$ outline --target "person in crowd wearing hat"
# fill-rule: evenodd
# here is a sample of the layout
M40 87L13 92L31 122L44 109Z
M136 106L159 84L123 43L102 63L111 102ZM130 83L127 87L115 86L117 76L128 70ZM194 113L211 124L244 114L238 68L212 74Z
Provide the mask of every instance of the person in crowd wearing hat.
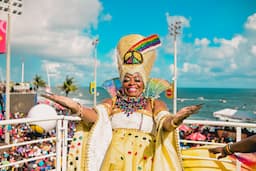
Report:
M251 153L256 152L256 135L253 135L249 137L235 143L230 143L224 146L225 147L219 147L211 148L210 147L209 152L215 154L221 154L218 156L218 160L219 159L223 158L229 155L231 155L235 153Z
M68 170L85 170L94 171L103 170L101 171L120 170L124 171L143 170L149 171L170 170L181 171L182 168L176 129L184 120L192 114L197 112L202 107L199 105L194 105L185 107L180 110L174 115L169 112L165 103L159 99L145 96L148 84L150 72L156 57L156 49L160 44L160 40L158 36L154 35L147 37L137 34L131 34L121 38L117 47L117 57L121 86L114 97L105 100L93 108L86 107L67 97L48 93L41 95L70 109L72 113L78 113L82 120L77 127L76 132L70 145L68 160Z

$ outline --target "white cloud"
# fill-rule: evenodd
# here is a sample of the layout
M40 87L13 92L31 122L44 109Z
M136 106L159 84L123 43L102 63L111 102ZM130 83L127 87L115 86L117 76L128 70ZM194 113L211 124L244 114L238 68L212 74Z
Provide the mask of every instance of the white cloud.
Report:
M219 43L224 46L229 46L233 48L238 48L239 44L245 42L246 42L246 38L242 37L244 36L238 35L234 37L230 40L229 40L222 38L218 39L220 38L214 38L214 42L217 43Z
M112 49L109 53L105 55L105 59L106 58L99 68L104 68L104 70L102 74L103 74L107 77L101 77L103 78L107 78L109 79L117 76L118 72L117 71L118 66L117 65L117 59L116 57L117 53L116 49ZM113 72L114 71L116 72Z
M247 22L245 24L245 28L247 29L256 30L256 13L248 17Z
M26 0L24 3L23 13L20 17L15 17L13 21L13 40L13 44L14 44L20 47L20 51L27 54L34 54L43 57L45 56L55 58L59 58L63 60L75 62L79 64L82 58L86 58L90 57L93 49L92 44L93 36L89 34L91 28L97 28L99 15L102 10L102 6L99 1L93 0L88 0L84 1L76 0L71 1L67 0L42 0L40 1ZM41 8L37 8L39 4ZM87 29L87 33L83 32Z
M255 57L256 55L256 45L253 45L251 48L251 52Z
M112 20L112 16L109 14L107 14L103 16L102 19L104 21L111 21Z
M46 73L45 64L50 68L49 70L54 73L54 82L61 81L67 75L74 77L81 82L85 80L84 78L92 79L92 58L94 47L92 46L92 42L96 36L91 33L93 29L97 29L100 18L104 22L111 21L111 16L109 13L101 17L103 8L101 2L98 0L87 0L83 1L79 0L36 0L38 1L30 0L25 0L23 3L23 14L20 16L12 17L12 25L11 36L13 48L17 54L24 56L29 56L33 55L33 57L46 60L41 62L42 66L37 69ZM1 18L4 18L1 13Z
M194 43L183 42L181 38L177 47L179 52L178 54L179 58L178 63L179 68L178 69L179 81L182 86L186 81L186 86L195 85L207 85L234 87L237 79L244 80L244 87L251 86L245 83L252 80L255 78L256 62L256 41L255 37L256 33L256 29L252 30L256 25L256 14L248 17L247 25L247 29L250 28L250 32L243 32L235 35L229 39L222 37L217 37L212 40L205 38L195 38ZM168 46L174 41L169 36L165 38L168 42L165 48L165 53L173 53L172 46ZM173 70L173 64L169 67ZM171 17L167 16L167 21ZM243 84L239 84L240 86Z
M89 80L85 80L85 78L91 80L93 79L93 75L91 71L93 70L93 66L92 66L89 68L90 72L83 70L85 68L81 67L78 67L76 64L72 63L65 62L60 61L44 60L42 65L43 69L44 70L48 70L48 72L51 84L54 85L58 85L62 84L66 76L69 76L74 78L75 83L79 83L84 82ZM44 74L42 74L47 76L47 72Z
M183 16L172 16L168 13L166 13L167 22L169 26L175 22L180 21L181 22L181 26L184 27L190 27L190 23L188 19Z
M182 66L181 71L185 73L190 72L194 73L195 74L202 72L201 71L201 67L197 64L193 64L185 62L183 65L183 68Z
M201 39L197 38L195 40L195 45L202 46L208 46L210 43L210 41L206 38Z

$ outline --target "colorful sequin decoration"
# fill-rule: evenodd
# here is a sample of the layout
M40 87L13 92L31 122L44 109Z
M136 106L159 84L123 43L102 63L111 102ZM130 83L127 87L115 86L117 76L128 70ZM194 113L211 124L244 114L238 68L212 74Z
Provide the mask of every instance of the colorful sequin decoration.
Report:
M122 112L124 112L127 116L127 117L134 112L138 110L145 109L147 103L147 99L142 94L138 97L129 97L124 94L122 90L121 90L117 92L117 97L116 104L115 102L116 107L120 108Z

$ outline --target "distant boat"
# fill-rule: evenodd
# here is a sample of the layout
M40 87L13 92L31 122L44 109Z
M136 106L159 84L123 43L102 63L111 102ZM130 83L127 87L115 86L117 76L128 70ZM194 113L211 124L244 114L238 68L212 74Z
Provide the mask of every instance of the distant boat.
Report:
M228 101L224 99L220 99L219 102L224 103L226 103Z
M213 116L221 120L227 121L238 122L256 122L256 114L253 113L255 112L248 111L244 111L235 109L225 108L226 109L219 110L215 112L213 112Z
M198 100L204 100L204 97L200 96L202 97L198 97Z

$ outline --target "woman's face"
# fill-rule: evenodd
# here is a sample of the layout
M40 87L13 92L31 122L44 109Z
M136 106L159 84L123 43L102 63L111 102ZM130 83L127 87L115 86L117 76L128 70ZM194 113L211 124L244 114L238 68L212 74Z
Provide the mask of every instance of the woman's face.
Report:
M131 74L127 73L124 78L123 83L123 88L126 95L132 97L137 97L143 92L144 88L144 84L142 78L139 73Z

